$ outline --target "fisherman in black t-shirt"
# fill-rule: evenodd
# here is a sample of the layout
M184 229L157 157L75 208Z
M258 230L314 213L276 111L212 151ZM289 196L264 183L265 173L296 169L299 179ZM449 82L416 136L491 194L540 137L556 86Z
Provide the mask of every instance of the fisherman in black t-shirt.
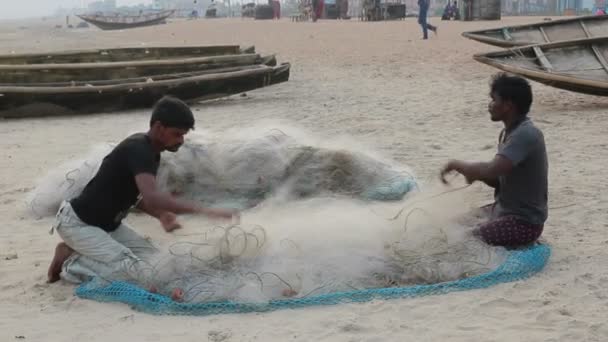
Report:
M99 170L86 186L80 195L69 202L64 202L59 210L54 228L64 241L57 245L54 257L48 272L48 282L54 282L71 273L68 264L81 258L79 264L92 268L106 272L122 272L130 278L137 278L142 271L137 268L141 261L126 244L130 241L143 239L122 222L131 208L135 206L159 220L166 231L170 232L180 227L175 214L190 213L201 213L213 218L229 219L238 214L229 210L204 208L194 203L177 199L172 196L157 189L155 176L160 163L160 153L165 150L176 152L184 142L184 137L194 126L194 117L187 105L176 98L165 97L155 105L150 122L149 132L133 134L121 142L104 158ZM180 298L179 290L174 296ZM75 279L68 280L82 281L87 279ZM153 288L154 284L146 284Z

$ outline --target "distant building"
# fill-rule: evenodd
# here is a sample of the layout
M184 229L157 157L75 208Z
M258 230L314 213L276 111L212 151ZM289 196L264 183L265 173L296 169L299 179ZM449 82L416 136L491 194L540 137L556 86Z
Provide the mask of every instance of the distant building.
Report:
M175 16L180 17L187 17L195 10L200 14L204 14L207 7L211 4L211 0L154 0L154 8L156 9L163 10L168 9L175 10Z
M598 8L605 8L605 0L502 0L502 12L507 15L576 15L591 14Z
M116 10L116 0L99 0L101 1L96 1L89 4L87 9L91 12L111 12Z

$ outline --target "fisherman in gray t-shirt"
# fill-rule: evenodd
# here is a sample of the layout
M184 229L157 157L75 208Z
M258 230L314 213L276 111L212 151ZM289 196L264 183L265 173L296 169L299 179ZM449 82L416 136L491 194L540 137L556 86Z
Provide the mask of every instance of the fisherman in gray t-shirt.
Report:
M495 189L495 200L490 221L480 226L475 232L481 239L490 244L513 247L535 242L541 236L548 213L547 205L548 197L548 165L544 137L542 133L527 116L532 102L532 92L529 83L522 78L501 73L494 77L491 86L491 101L488 107L492 121L502 121L506 128L500 133L498 152L492 161L474 163L457 160L449 161L441 171L441 177L445 184L445 175L453 171L463 174L468 183L482 181Z

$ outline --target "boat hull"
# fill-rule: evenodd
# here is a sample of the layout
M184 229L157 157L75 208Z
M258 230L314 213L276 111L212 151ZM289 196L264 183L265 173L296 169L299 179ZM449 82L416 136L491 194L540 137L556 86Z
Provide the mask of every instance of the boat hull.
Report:
M92 63L41 64L27 65L0 65L0 84L32 83L83 82L97 80L106 80L132 78L147 76L164 75L174 73L194 72L222 68L270 63L274 61L274 56L262 57L256 54L244 54L240 55L232 55L191 58L124 62Z
M464 32L462 35L467 38L491 45L506 48L571 40L606 36L608 29L608 15L598 16L587 16L549 21L525 25L507 26L494 29Z
M160 14L149 16L142 16L141 18L135 17L118 17L102 16L82 15L78 15L79 18L103 30L118 30L149 26L157 25L166 23L166 19L172 15L175 11L166 11ZM125 19L128 18L135 18L131 21L126 20L122 22L116 19Z
M507 50L475 55L473 58L477 61L507 72L519 75L534 81L557 88L585 94L604 96L608 96L608 37L575 40L513 48Z
M81 86L5 87L0 87L0 117L7 118L17 118L68 115L95 113L104 113L142 108L151 108L156 101L166 95L171 95L190 103L205 100L221 98L288 81L290 73L290 64L286 63L276 67L261 65L254 70L243 70L231 72L197 75L188 77L177 76L173 79L165 79L147 82L122 83L98 86Z

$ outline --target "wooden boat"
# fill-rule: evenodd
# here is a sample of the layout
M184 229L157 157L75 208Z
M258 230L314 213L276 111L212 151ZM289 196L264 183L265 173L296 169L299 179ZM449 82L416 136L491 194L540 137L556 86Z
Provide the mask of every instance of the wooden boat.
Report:
M187 102L193 102L224 97L287 81L290 73L290 64L286 63L279 66L256 65L201 71L193 73L180 73L120 80L104 80L87 83L50 83L0 86L0 117L12 118L108 112L139 108L149 108L164 95L173 95Z
M249 47L242 49L237 45L220 45L216 46L185 46L172 47L168 46L158 47L137 47L119 48L75 50L28 54L12 54L0 55L0 64L13 64L17 65L30 64L75 63L111 62L130 61L136 60L140 61L161 59L198 57L228 55L234 55L244 53L255 53L255 47Z
M499 28L484 30L465 32L462 35L467 38L491 45L502 47L508 47L521 46L570 40L577 39L608 36L608 15L595 15L556 20L524 25L512 26L507 26Z
M167 18L176 11L172 10L160 11L162 12L144 14L137 16L133 16L117 14L113 15L100 15L94 14L86 15L76 15L81 19L103 30L116 30L133 28L160 24L165 23Z
M115 79L134 78L144 76L164 75L176 73L193 72L212 69L261 64L268 65L276 65L276 59L273 55L263 57L257 54L239 54L237 55L228 55L152 60L140 60L113 62L89 63L16 64L0 64L0 84L20 83L69 82Z
M553 87L593 95L608 96L608 36L599 38L590 38L512 48L508 50L475 55L474 59L482 63L504 70Z

